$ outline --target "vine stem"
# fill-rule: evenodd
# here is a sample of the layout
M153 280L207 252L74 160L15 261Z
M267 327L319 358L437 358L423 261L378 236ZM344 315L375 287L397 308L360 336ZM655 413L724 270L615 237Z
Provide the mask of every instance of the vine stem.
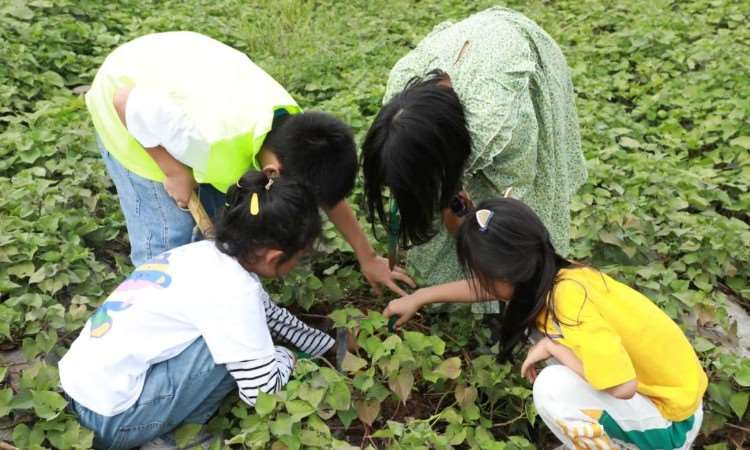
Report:
M492 428L497 428L509 425L521 419L526 415L523 411L519 416L513 419L503 422L495 424L492 425Z
M725 425L731 428L732 428L746 432L746 433L750 433L750 428L744 427L730 423L726 423Z

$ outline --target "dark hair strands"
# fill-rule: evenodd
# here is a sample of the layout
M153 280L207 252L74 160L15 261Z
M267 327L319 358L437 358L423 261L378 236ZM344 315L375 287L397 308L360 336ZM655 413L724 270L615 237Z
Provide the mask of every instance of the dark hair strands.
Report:
M287 177L274 178L268 190L269 178L261 171L249 171L233 186L227 192L227 204L218 223L215 242L220 251L230 256L240 259L251 259L256 251L265 248L279 249L284 253L280 262L287 261L299 252L311 246L321 231L321 221L315 196L306 184ZM254 193L258 193L260 209L257 215L250 214L250 200Z
M465 165L471 151L471 142L462 105L455 91L443 82L449 81L448 74L435 69L424 77L411 79L404 90L387 103L377 114L367 134L362 147L362 163L365 181L364 186L368 216L375 232L376 217L382 223L387 224L385 188L389 189L399 208L401 219L400 237L404 247L421 244L428 241L437 234L438 228L436 224L441 209L448 207L452 198L461 188L461 179Z
M494 213L485 232L481 232L474 214L469 215L463 222L457 235L456 247L458 261L467 279L477 288L495 295L494 281L499 280L511 284L514 288L512 297L506 306L499 332L501 348L500 359L511 360L515 348L534 327L537 317L544 311L544 324L549 323L550 318L556 323L561 323L555 312L552 292L557 282L559 269L570 267L575 265L556 253L547 230L535 212L521 201L510 198L500 198L481 202L475 210L488 209Z
M282 166L283 175L300 180L312 188L322 206L331 208L348 196L354 187L358 166L355 141L351 128L339 119L327 113L312 111L294 115L283 115L274 119L272 128L263 144L277 156Z

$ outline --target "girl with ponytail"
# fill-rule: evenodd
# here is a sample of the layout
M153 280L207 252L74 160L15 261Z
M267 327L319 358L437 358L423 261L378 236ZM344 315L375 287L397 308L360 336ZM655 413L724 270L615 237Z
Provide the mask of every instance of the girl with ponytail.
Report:
M466 276L466 280L418 290L411 295L390 302L384 313L387 317L399 315L398 325L404 323L424 304L453 301L468 303L499 299L507 304L500 330L502 360L512 361L517 349L527 338L536 341L528 351L521 367L521 374L533 383L533 399L540 416L567 449L591 448L688 449L696 437L702 421L702 399L708 380L691 345L678 325L641 293L592 268L574 263L558 255L543 223L530 207L513 198L500 198L480 203L462 223L457 234L457 258ZM536 365L546 361L548 366L537 373Z
M85 427L95 431L93 447L117 450L138 447L142 449L176 448L173 430L182 423L205 424L215 414L225 396L234 390L249 407L254 407L259 395L276 393L289 381L298 356L320 357L333 347L334 339L325 332L310 327L276 304L265 291L261 279L282 278L290 272L319 235L321 224L315 195L308 186L288 177L269 179L263 172L249 171L229 190L215 239L192 243L165 252L137 268L104 302L91 318L59 364L61 383L69 402L69 408ZM208 448L209 442L222 439L203 432L185 448Z

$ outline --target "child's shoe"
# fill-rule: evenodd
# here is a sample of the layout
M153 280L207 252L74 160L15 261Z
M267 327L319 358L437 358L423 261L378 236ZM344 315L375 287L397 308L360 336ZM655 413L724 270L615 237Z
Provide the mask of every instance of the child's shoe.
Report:
M140 450L191 450L196 447L205 450L209 450L216 440L222 438L219 435L210 433L202 429L185 447L178 447L172 432L156 438L140 447Z

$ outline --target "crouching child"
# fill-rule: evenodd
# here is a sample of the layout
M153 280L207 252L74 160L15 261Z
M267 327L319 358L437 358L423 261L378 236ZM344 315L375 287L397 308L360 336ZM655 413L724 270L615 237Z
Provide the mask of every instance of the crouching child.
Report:
M204 424L214 415L224 397L237 388L240 398L252 408L260 392L271 393L278 391L288 382L296 361L294 353L280 343L293 346L312 356L324 355L335 343L325 332L311 328L271 301L259 278L280 278L289 273L319 234L321 227L316 198L304 185L287 179L270 180L261 172L248 172L228 193L226 207L217 229L217 239L189 244L164 253L136 269L107 299L89 320L59 365L62 386L70 401L70 407L84 426L95 432L95 448L128 449L158 439L169 440L172 430L184 423Z

